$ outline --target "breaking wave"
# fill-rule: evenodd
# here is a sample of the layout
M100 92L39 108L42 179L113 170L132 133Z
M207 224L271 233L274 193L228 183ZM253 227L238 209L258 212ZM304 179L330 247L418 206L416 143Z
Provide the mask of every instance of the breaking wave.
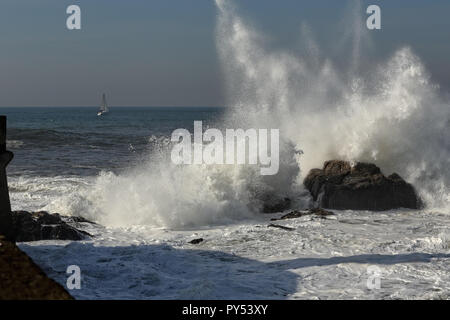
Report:
M439 87L430 81L430 77L420 60L408 47L401 48L386 61L375 65L368 65L361 71L360 63L362 36L362 22L355 18L353 25L353 44L349 53L341 52L350 58L346 67L342 70L321 52L305 26L302 35L305 51L297 55L281 51L270 51L264 47L264 38L249 27L239 16L232 2L224 0L216 0L220 12L218 34L219 47L229 86L228 90L229 104L236 106L237 117L245 116L248 122L279 127L284 138L303 151L299 164L303 174L315 167L321 167L324 161L331 159L367 161L376 163L388 174L396 171L416 186L429 207L446 207L450 199L450 102L440 96Z
M434 208L447 207L450 199L450 129L449 102L443 99L420 60L409 47L401 48L386 61L366 68L363 73L356 60L361 53L360 46L362 34L356 31L347 68L340 68L322 52L307 31L301 36L307 50L296 54L285 51L270 50L265 45L264 37L246 24L231 1L216 0L219 13L217 28L217 43L226 81L229 110L225 121L230 128L279 128L281 136L280 174L273 176L260 176L258 168L245 166L176 166L171 163L167 143L140 166L120 175L104 172L96 180L92 186L83 189L75 196L60 199L49 206L56 210L73 214L82 214L106 225L121 226L140 224L178 228L221 223L249 217L261 209L262 203L267 195L296 197L295 205L302 207L309 205L309 198L302 195L301 179L312 167L321 167L324 161L332 159L356 160L374 162L382 168L385 174L396 172L415 185L428 206Z

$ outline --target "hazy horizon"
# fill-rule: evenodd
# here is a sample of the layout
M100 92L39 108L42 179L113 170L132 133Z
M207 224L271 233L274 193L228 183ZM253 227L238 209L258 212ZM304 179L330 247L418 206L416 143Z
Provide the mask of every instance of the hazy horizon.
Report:
M226 108L230 106L222 106L216 105L218 106L198 105L166 105L162 106L154 105L114 105L108 104L108 108ZM60 105L62 106L54 105L40 105L28 106L24 105L8 106L0 106L0 108L58 108L98 108L100 103L96 105L78 105L80 106L72 105Z

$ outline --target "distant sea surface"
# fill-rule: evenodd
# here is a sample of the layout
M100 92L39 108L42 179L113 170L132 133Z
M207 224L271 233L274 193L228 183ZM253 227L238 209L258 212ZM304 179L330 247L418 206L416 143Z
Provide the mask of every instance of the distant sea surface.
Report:
M71 175L84 176L95 175L102 170L116 171L137 161L152 148L152 140L164 137L169 137L174 130L180 128L185 128L192 131L194 120L202 120L206 123L213 123L219 121L224 112L224 108L216 107L112 107L110 112L102 116L97 116L97 108L91 107L11 107L9 108L0 108L0 114L7 116L7 122L8 130L7 135L8 149L14 152L15 156L13 161L8 167L8 175L13 177L22 175L41 176L50 176Z
M101 116L97 116L98 107L0 107L0 114L7 116L7 148L14 153L14 158L7 168L12 210L66 210L67 204L55 207L51 205L60 199L76 197L80 189L92 183L101 172L120 174L125 170L149 162L149 156L154 150L169 142L172 132L180 127L193 131L194 120L202 120L205 126L219 125L226 109L218 107L111 107L110 112Z

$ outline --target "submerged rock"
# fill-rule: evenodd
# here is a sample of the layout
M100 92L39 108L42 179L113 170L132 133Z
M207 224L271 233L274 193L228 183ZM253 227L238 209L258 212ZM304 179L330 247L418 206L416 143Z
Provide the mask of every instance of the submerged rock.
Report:
M44 211L35 212L19 211L13 211L12 213L15 241L19 242L23 242L45 240L82 240L91 235L70 225L64 221L62 219L60 215L56 213L52 214ZM89 221L85 220L83 221L87 222Z
M368 163L357 163L353 165L345 161L332 160L325 162L323 169L312 169L304 180L305 187L310 191L314 201L322 208L345 210L367 210L380 211L401 208L419 209L421 205L421 202L412 185L408 183L395 173L387 177L383 175L380 169L376 165Z
M294 228L288 227L280 225L274 224L269 224L268 227L278 228L283 230L290 231L292 231L296 229Z
M191 244L199 244L205 240L202 238L197 238L199 239L194 239L188 242Z

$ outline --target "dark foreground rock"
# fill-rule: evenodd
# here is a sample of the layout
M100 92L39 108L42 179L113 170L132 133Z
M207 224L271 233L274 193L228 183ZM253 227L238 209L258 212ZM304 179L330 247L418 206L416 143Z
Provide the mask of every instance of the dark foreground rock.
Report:
M17 211L13 211L12 216L15 241L19 242L23 242L43 240L74 240L74 241L86 239L90 234L74 227L63 221L60 215L56 213L52 214L44 211L37 212ZM67 218L74 222L89 222L81 218Z
M23 252L14 244L3 239L0 235L0 300L14 300L37 299L42 300L46 299L57 300L69 300L73 299L69 293L59 284L53 280L47 277L45 273Z
M393 174L387 177L383 175L380 169L376 165L367 163L357 163L352 166L349 162L343 161L334 160L325 162L323 169L314 169L310 171L304 182L305 187L310 191L313 198L321 208L344 210L367 210L380 211L401 208L417 209L421 207L421 202L412 185L403 180L398 174Z

